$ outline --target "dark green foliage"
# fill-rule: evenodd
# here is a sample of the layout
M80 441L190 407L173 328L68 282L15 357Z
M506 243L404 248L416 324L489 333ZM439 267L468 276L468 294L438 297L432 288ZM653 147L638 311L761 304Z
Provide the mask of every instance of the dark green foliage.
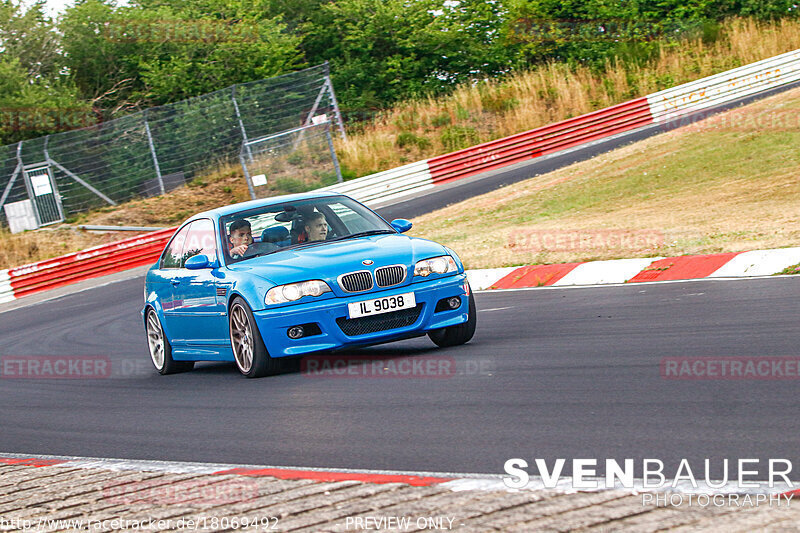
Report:
M431 145L430 140L410 132L401 132L398 136L395 144L400 148L406 148L415 146L421 149L425 149Z
M477 144L479 138L475 128L464 126L449 126L441 134L441 139L442 143L448 151L456 151Z
M329 60L333 79L346 120L353 124L403 98L446 93L459 83L480 81L547 61L579 63L602 69L610 58L640 64L656 56L662 47L685 37L700 37L710 42L718 38L721 21L735 15L767 20L797 16L796 0L477 0L195 0L136 0L121 8L111 0L79 0L63 14L56 29L38 3L25 12L16 0L0 0L0 107L3 112L0 145L88 125L139 110L213 92L227 86L259 80ZM251 113L244 117L248 131L273 131L296 125L297 117L279 115L296 98L305 97L300 85L274 102L252 102ZM232 124L212 114L201 118L217 131L212 137L224 143ZM486 96L482 105L493 112L514 109L515 100ZM434 128L451 124L448 114L432 119ZM173 128L168 117L161 127L166 137ZM247 86L239 88L241 102L248 102ZM397 143L407 147L414 139L404 138Z

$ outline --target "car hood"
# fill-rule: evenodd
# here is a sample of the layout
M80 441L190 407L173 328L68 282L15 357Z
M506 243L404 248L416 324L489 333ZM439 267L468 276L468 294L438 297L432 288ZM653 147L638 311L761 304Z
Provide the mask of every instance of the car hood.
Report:
M447 254L447 250L440 244L423 239L396 234L362 237L340 241L323 243L306 247L281 251L237 263L227 267L234 272L248 272L277 285L313 279L321 279L333 283L339 275L368 268L372 270L381 266L401 264L409 267L420 260ZM365 260L374 261L368 267L363 264Z

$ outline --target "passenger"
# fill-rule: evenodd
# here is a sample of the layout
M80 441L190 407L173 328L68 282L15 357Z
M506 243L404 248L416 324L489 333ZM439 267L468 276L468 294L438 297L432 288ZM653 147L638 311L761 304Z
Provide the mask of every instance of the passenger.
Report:
M233 222L229 228L230 234L229 238L231 246L230 253L231 257L236 258L244 257L246 253L253 243L252 231L250 222L244 219L240 219Z
M308 242L317 241L322 241L326 239L328 232L328 225L324 214L318 212L314 212L305 220L304 227Z

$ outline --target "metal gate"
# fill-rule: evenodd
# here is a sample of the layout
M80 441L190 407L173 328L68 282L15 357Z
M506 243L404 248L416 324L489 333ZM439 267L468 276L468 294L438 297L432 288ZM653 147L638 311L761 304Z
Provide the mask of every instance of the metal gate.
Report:
M38 220L38 225L43 226L64 221L64 216L60 198L52 172L48 163L40 163L38 164L25 166L23 172L29 197L33 203L35 208L34 212Z

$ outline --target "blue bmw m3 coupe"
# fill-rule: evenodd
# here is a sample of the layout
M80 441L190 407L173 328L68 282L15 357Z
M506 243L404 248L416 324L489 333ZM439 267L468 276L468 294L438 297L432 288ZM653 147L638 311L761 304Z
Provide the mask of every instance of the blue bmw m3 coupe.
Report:
M431 241L403 235L412 225L402 218L389 223L359 202L337 193L306 193L241 203L197 214L185 222L176 232L155 264L149 269L145 279L143 318L152 362L161 375L190 370L196 361L233 361L243 375L256 378L279 370L287 357L388 342L427 334L436 345L444 347L466 343L472 338L476 325L476 306L461 261L453 250Z

